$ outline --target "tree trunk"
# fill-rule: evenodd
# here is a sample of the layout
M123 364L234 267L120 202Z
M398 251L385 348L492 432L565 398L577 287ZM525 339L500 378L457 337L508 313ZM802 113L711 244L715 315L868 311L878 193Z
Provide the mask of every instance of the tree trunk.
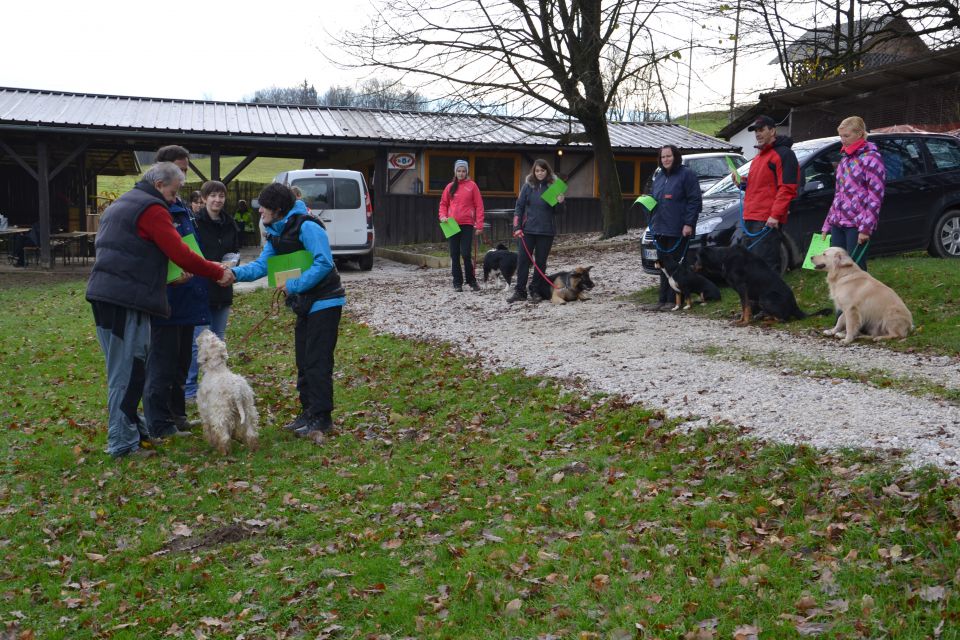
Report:
M622 193L606 120L591 120L582 120L594 151L597 174L597 184L601 213L603 217L603 237L608 238L627 233L626 218L623 203Z

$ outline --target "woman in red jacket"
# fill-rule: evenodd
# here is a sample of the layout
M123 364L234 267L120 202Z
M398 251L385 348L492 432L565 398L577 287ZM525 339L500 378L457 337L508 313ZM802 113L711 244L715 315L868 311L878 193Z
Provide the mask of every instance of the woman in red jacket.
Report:
M471 255L474 234L475 230L483 231L484 209L481 195L478 186L468 176L468 164L466 160L457 160L454 165L454 179L445 188L440 201L439 216L440 222L444 222L449 218L455 219L461 230L449 238L449 246L454 290L460 293L463 289L464 277L468 286L475 291L479 290ZM463 264L461 269L461 257Z

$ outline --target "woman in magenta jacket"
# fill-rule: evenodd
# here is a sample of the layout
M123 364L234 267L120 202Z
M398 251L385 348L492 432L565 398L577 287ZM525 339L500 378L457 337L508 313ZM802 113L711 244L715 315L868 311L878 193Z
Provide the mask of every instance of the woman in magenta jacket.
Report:
M843 120L837 128L842 144L841 160L837 168L834 200L822 227L822 235L831 234L831 246L843 248L851 255L862 269L866 270L866 246L876 228L885 190L885 166L881 154L873 143L868 142L865 124L860 116L852 116Z
M464 277L468 286L475 291L479 290L471 255L474 234L475 230L483 231L484 207L478 186L468 176L468 162L464 160L457 160L454 165L454 179L445 188L440 201L439 216L440 222L444 222L449 218L453 218L459 225L460 231L449 238L449 246L454 290L460 293L463 289Z

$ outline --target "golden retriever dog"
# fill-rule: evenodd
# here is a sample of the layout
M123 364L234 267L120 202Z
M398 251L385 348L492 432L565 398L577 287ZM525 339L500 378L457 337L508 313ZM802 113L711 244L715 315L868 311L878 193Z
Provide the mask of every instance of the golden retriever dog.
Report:
M844 344L849 344L862 333L873 337L874 341L906 337L913 328L912 315L899 296L891 288L877 280L858 266L843 248L830 247L822 254L811 258L816 270L826 270L830 296L841 314L834 328L823 331L824 335L842 337Z

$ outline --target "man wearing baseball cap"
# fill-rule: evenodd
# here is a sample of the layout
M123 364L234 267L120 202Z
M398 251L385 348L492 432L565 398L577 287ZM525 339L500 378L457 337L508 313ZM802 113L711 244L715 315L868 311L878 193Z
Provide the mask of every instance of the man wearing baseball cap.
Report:
M760 257L779 274L780 270L781 225L786 225L790 201L797 195L800 178L799 163L792 149L792 141L788 136L777 135L776 122L770 116L761 115L748 127L748 131L754 132L758 153L751 163L748 175L739 188L745 190L743 204L743 216L746 232L741 241L750 251Z

